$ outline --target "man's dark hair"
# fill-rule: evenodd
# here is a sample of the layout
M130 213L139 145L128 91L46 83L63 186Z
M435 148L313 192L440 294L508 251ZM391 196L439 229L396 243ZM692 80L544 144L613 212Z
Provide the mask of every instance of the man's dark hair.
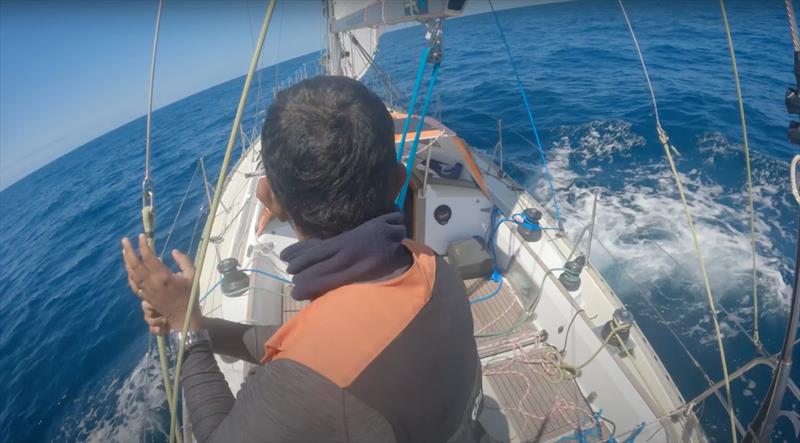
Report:
M308 237L328 238L354 228L368 220L391 211L394 206L392 188L397 179L393 120L380 98L358 81L341 76L318 76L301 82L279 93L269 108L262 130L262 157L266 173L276 197L298 228Z

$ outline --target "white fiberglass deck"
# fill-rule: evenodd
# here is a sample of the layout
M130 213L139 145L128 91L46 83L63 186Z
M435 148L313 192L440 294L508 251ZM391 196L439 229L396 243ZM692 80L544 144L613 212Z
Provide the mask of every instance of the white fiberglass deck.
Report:
M614 310L623 306L590 263L581 275L583 282L580 293L569 293L557 280L558 272L545 273L562 267L573 246L566 237L546 231L539 242L525 242L509 223L498 227L495 240L499 267L504 270L504 287L496 297L473 306L476 335L509 329L529 305L532 293L545 283L532 316L511 333L496 337L478 337L476 341L483 361L486 404L481 420L494 438L509 441L553 441L564 435L569 435L596 410L615 422L618 438L643 423L651 441L703 441L702 431L684 433L694 420L692 416L670 420L669 414L684 403L682 398L641 331L634 325L630 332L633 354L630 358L603 348L575 380L553 380L545 360L564 345L563 360L573 365L585 362L603 343L596 330L609 320ZM417 171L425 165L416 165L409 210L414 216L413 237L441 252L452 241L486 234L492 205L508 215L541 206L509 178L484 173L488 196L475 187L472 180L419 180ZM257 269L285 277L285 264L277 257L283 249L297 241L290 225L273 220L264 235L257 238L255 233L262 207L254 196L260 168L257 141L236 164L225 188L201 276L201 295L219 279L216 266L222 258L236 257L244 268ZM219 290L212 291L201 307L206 315L247 323L281 324L304 307L287 297L288 292L283 283L253 273L249 292L238 298L223 297ZM462 158L451 131L435 121L439 134L425 146L423 155L450 162ZM250 369L249 364L217 360L234 394ZM431 220L435 205L449 204L458 221L445 227ZM473 280L464 282L474 299L495 289L497 282ZM487 170L486 161L476 154L475 161L482 172ZM545 212L543 224L554 227L554 222ZM563 332L574 317L568 341Z

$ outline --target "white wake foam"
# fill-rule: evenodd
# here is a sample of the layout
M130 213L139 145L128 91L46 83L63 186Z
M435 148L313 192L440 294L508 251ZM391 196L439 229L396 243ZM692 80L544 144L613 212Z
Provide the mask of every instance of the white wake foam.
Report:
M94 393L81 402L72 418L66 420L59 433L59 438L89 442L135 442L157 440L166 440L164 417L165 413L165 398L157 356L153 353L142 357L130 375L125 378L115 377L110 379Z
M655 285L667 279L681 279L692 283L692 300L705 300L698 263L685 216L670 172L662 154L642 151L648 149L642 136L634 133L628 123L596 121L585 125L562 128L562 135L548 150L548 162L567 231L572 239L591 219L594 188L600 190L592 262L604 272L620 269L641 285ZM690 167L690 160L679 161L680 174L693 215L715 298L734 297L750 302L752 277L751 253L745 187L733 188L718 183L704 170ZM758 283L764 310L785 311L790 295L790 286L784 276L790 275L789 264L774 242L792 241L787 229L773 219L774 212L784 210L777 176L754 163L754 185L756 217ZM526 187L534 192L540 201L546 201L550 195L539 165L532 164L533 153L519 150L508 159L518 168L526 172L529 178ZM698 149L707 158L697 166L712 164L718 156L730 156L738 149L720 134L708 134L698 139ZM749 303L742 303L742 308L726 321L748 323L751 319L745 320ZM735 335L736 331L725 324L725 335Z

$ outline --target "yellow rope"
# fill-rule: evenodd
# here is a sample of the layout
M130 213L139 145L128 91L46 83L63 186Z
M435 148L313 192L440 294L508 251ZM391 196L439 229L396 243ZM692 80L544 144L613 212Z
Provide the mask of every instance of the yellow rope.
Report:
M757 346L761 347L759 332L759 307L757 293L756 239L755 232L755 217L754 213L750 155L746 122L739 76L733 43L724 3L724 0L720 0L720 5L732 66L735 83L743 137L743 146L745 158L746 175L748 195L749 219L751 238L752 260L752 294L754 313L754 322L753 339Z
M661 125L655 101L655 97L647 68L634 31L622 0L618 0L619 4L635 46L650 92L656 114L656 127L659 139L663 148L676 184L692 237L696 254L699 261L699 265L703 278L708 302L710 309L715 331L723 373L727 397L727 411L729 416L733 443L738 443L737 431L730 385L730 380L721 332L717 316L716 308L705 264L690 209L686 199L682 184L673 159L668 137Z
M182 330L182 337L187 335L193 310L196 303L199 291L199 282L211 233L220 201L233 149L237 139L237 134L247 101L249 89L257 66L275 6L277 0L270 0L261 28L256 47L253 53L248 71L242 91L221 167L208 217L202 235L202 242L198 249L198 253L195 262L196 270ZM174 383L172 391L173 401L169 404L170 408L171 423L176 423L176 410L177 396L180 391L180 378L185 348L185 343L181 342L178 349ZM170 443L172 440L172 432L173 426L171 425L170 434Z
M152 48L148 92L148 105L146 117L145 160L145 170L142 185L142 208L141 213L143 229L147 237L150 248L155 250L154 230L155 218L154 198L151 177L151 131L153 88L161 17L164 0L160 0L158 4ZM164 383L166 397L170 410L174 408L172 404L173 399L169 376L168 352L165 337L158 335L156 339L162 378ZM177 442L182 443L180 435ZM177 423L172 423L173 428ZM177 430L174 428L170 431Z
M160 367L164 385L168 406L172 404L173 399L169 376L168 354L165 337L161 335L156 335L158 355L159 354ZM154 218L154 210L152 205L148 205L143 207L141 212L144 231L147 235L149 247L155 251L155 242L153 234ZM177 422L170 425L174 427L173 430L177 431ZM177 443L181 443L182 439L177 433L178 437Z
M570 365L562 360L557 364L557 368L563 372L559 378L559 380L576 378L581 375L581 370L593 361L600 353L610 341L613 338L622 331L630 328L631 324L625 324L623 325L615 326L604 339L601 344L586 361L578 365Z
M722 366L728 404L727 407L731 425L732 441L737 443L738 439L731 393L730 380L720 326L718 321L715 303L711 289L708 275L690 210L685 195L682 184L675 165L671 152L667 134L660 126L657 128L659 139L662 144L664 151L669 163L671 171L677 187L693 240L695 251L699 261L700 268L703 278L714 327Z

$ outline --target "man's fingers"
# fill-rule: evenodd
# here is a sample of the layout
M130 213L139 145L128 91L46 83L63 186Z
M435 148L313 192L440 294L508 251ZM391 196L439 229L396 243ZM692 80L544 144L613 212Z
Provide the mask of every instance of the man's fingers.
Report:
M146 318L159 319L163 319L162 313L159 313L151 303L145 300L142 300L141 305Z
M147 238L145 234L139 234L138 238L139 248L142 259L142 261L145 265L151 271L155 271L160 269L163 265L158 258L153 252L148 243Z
M133 292L135 294L138 296L139 289L138 285L133 279L129 273L128 282L129 286Z
M149 331L154 334L157 335L163 336L168 334L170 328L166 327L150 326Z
M122 248L123 258L128 274L135 280L139 282L145 279L148 274L148 270L144 265L137 255L129 239L124 237L122 240Z
M143 300L141 304L144 315L144 321L148 324L150 332L151 332L157 335L165 335L170 331L169 325L165 318L159 313L156 310L149 302Z
M195 270L192 260L187 256L176 249L172 250L172 256L175 261L181 270L183 276L188 278L192 278L194 274Z

